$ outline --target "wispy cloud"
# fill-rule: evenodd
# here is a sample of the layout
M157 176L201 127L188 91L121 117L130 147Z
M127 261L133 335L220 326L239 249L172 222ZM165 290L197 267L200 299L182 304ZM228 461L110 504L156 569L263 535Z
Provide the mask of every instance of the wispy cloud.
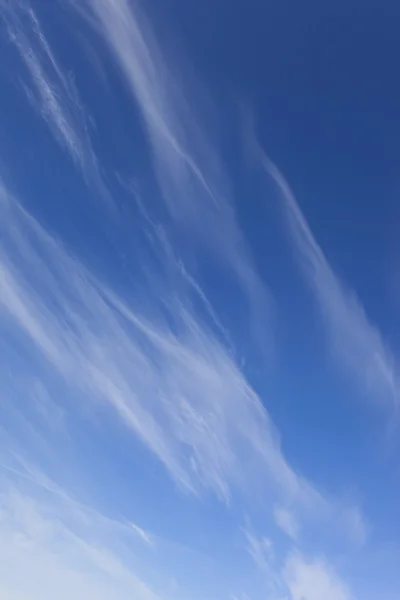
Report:
M135 258L140 274L134 288L119 292L91 271L31 215L0 182L0 326L18 357L18 377L50 371L66 394L62 417L84 409L86 418L107 410L106 433L126 431L147 450L146 459L159 461L178 489L199 498L214 494L226 507L240 500L248 510L259 501L291 539L297 539L303 520L335 528L364 541L368 529L360 511L330 498L297 473L283 453L278 434L264 403L243 373L221 311L205 292L193 271L183 261L174 238L185 239L189 252L219 265L221 274L227 271L246 300L253 334L261 345L269 338L264 314L270 298L254 266L235 214L232 192L216 148L175 77L171 74L148 26L134 4L124 0L69 0L107 43L139 107L146 128L168 227L156 220L138 195L140 235L149 234L152 257L142 247ZM4 569L4 590L12 600L23 598L33 577L40 589L49 571L56 578L46 583L49 597L85 597L154 600L158 597L116 552L109 529L134 540L151 553L157 546L157 538L135 522L117 523L76 504L51 481L24 467L26 482L41 486L42 495L35 494L19 482L1 477L1 500L6 519L0 519L1 555L13 549ZM55 138L87 180L103 187L101 171L90 141L87 117L72 79L65 75L46 39L35 12L19 3L17 9L5 12L9 34L31 77L31 96ZM273 591L295 600L314 600L312 583L331 600L348 600L347 590L324 561L308 561L294 553L282 568L269 538L245 530L246 548L260 569L271 577ZM302 233L311 249L305 255L320 279L342 292L311 235ZM61 414L38 385L27 394L51 429ZM293 200L291 220L303 231ZM16 577L22 570L28 574L24 582ZM77 396L84 406L73 404Z
M394 408L399 406L400 392L398 367L377 326L371 323L361 303L356 296L335 274L307 223L285 178L275 165L268 159L259 147L257 147L258 156L266 172L271 176L277 187L283 204L292 242L301 268L315 293L323 315L332 347L339 362L360 387L361 391L374 400Z
M130 524L135 533L148 545L153 545L153 542L152 537L149 533L139 526L133 523Z
M248 529L245 529L246 549L264 579L267 592L267 597L272 599L303 600L352 600L353 596L349 588L327 559L319 557L310 557L302 553L294 547L282 555L282 551L277 554L275 546L270 540L264 537L259 538Z
M125 600L133 596L139 600L159 600L159 596L146 584L131 566L135 555L134 532L125 524L113 521L90 509L82 507L43 475L25 470L15 471L13 477L0 466L0 567L1 593L10 600L21 600L25 598L39 596L45 600L56 597L67 600L73 597L79 600L90 597L106 600L116 599ZM123 538L130 544L120 545Z
M271 540L265 536L259 537L248 526L243 529L245 540L245 549L253 561L261 575L267 592L267 597L274 599L283 598L286 591L284 582L279 571L279 563L275 554L275 549Z
M202 118L199 102L195 97L187 97L187 86L181 85L178 72L165 60L152 32L138 6L125 0L93 0L83 3L70 0L80 13L86 16L93 27L107 43L138 105L145 124L155 170L163 200L179 234L201 249L203 253L229 269L249 304L248 318L252 332L262 347L269 346L271 338L267 329L270 301L269 295L252 264L250 253L237 221L231 198L233 193L223 169L221 159L212 140L212 130Z
M274 518L276 523L280 529L290 537L295 540L298 536L299 532L299 526L296 518L294 514L286 508L281 506L277 506L274 510Z
M93 408L105 402L112 406L125 424L163 464L179 486L196 494L208 489L227 502L235 489L251 495L251 489L264 489L294 501L308 513L343 520L349 511L331 502L291 468L282 453L275 428L260 399L244 377L232 353L197 315L183 293L177 300L173 289L166 287L163 299L148 297L145 305L125 301L96 279L23 209L3 186L1 190L2 242L0 249L0 269L2 280L0 303L8 316L56 370L68 386L82 390ZM253 476L247 466L250 459Z
M287 558L283 573L284 579L290 593L290 600L351 600L353 597L349 589L327 562L320 559L314 560L309 560L297 552Z
M74 164L78 167L87 183L93 185L104 199L110 200L110 196L103 178L98 160L90 139L91 122L79 96L72 73L64 73L52 51L36 14L28 1L21 0L14 3L0 3L0 17L4 21L9 38L17 50L27 70L30 79L22 78L21 83L33 107L44 120L58 144L68 153Z
M246 550L254 561L258 568L262 571L269 572L271 568L271 563L273 559L273 545L270 539L266 537L259 538L252 533L247 526L243 531L246 542Z
M295 492L298 485L297 477L286 464L275 443L273 428L259 400L242 376L232 357L209 331L196 318L182 298L178 304L171 298L171 319L178 329L176 334L160 316L160 308L153 298L148 303L148 312L146 316L129 307L113 293L97 282L31 217L3 189L3 217L10 235L3 238L1 303L8 313L69 383L74 383L98 398L109 401L127 424L159 458L181 485L193 490L199 485L212 489L221 497L228 498L239 458L235 454L235 440L242 440L259 459L269 461L277 479L281 477L283 486ZM10 256L18 256L17 262L10 261ZM43 262L42 255L52 258Z

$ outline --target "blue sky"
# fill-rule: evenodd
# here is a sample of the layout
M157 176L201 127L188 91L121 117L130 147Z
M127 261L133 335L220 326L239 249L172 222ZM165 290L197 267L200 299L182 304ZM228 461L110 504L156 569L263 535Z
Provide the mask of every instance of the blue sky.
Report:
M400 246L398 197L399 89L395 76L399 49L397 7L390 4L378 14L376 3L225 2L98 0L0 0L0 325L1 329L0 480L0 596L12 600L86 600L395 600L400 591L399 450L398 446L400 387L398 356Z

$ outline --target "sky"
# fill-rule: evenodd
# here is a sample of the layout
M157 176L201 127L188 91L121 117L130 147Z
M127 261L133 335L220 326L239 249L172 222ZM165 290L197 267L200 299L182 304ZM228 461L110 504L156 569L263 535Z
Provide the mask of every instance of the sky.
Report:
M399 119L400 89L397 80L399 7L393 2L296 2L289 0L162 0L0 0L0 597L15 600L396 600L400 593L400 447L400 352Z

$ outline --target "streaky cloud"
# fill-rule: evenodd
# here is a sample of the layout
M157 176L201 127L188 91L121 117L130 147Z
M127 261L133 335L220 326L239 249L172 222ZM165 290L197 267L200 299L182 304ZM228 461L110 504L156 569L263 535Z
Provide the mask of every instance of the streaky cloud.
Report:
M117 109L136 125L137 112L146 137L129 143L131 129L123 127L110 139L104 126L98 150L113 139L111 164L119 151L137 181L127 183L127 173L117 173L118 191L128 192L127 224L115 220L97 228L98 211L83 224L75 247L95 248L110 238L94 261L100 273L61 241L65 226L55 214L46 227L46 202L34 190L26 205L0 180L0 346L5 358L0 363L1 422L0 427L0 590L8 600L42 599L157 600L231 597L239 600L355 600L335 565L347 569L342 550L356 547L361 563L370 529L360 508L337 499L300 474L287 457L264 398L252 386L241 364L242 328L249 327L253 355L272 340L271 298L254 262L236 210L234 183L219 146L200 101L180 75L180 62L159 47L159 37L135 0L55 0L79 30L80 43L100 50L87 57L103 86L121 74L126 90L117 84L105 104L111 127L118 122ZM18 78L30 103L58 145L69 175L74 167L89 187L110 204L115 205L108 183L113 167L98 160L84 93L58 57L42 8L32 0L0 0L0 16L18 59ZM397 367L377 328L371 325L360 303L332 271L282 174L257 146L257 162L276 184L295 255L321 306L332 345L347 371L374 397L398 404ZM201 574L201 553L209 553L211 578ZM140 186L148 177L151 194L140 194ZM165 540L163 530L176 532L177 541ZM380 567L365 579L381 579ZM128 151L139 157L139 174ZM232 316L226 306L234 294ZM301 447L295 460L305 460Z
M153 158L154 167L164 202L177 230L224 266L230 270L249 304L248 317L251 331L261 347L269 347L271 338L268 319L271 300L270 296L254 267L250 252L237 221L231 198L233 194L223 168L221 159L216 150L209 127L202 120L198 103L193 97L187 97L187 86L181 84L178 70L165 60L152 31L138 5L124 0L88 0L84 2L68 1L85 18L106 43L115 59L138 106L144 121Z
M121 420L161 462L182 489L199 496L208 490L227 503L236 491L248 497L259 486L273 497L293 501L302 514L325 520L329 519L347 524L355 511L327 498L291 467L282 453L277 432L261 400L244 377L231 351L196 315L183 294L177 302L171 289L164 289L169 301L161 311L157 298L149 297L145 306L122 298L95 277L31 216L18 203L3 185L0 191L2 221L0 253L0 304L17 331L23 332L70 388L83 391L85 400L93 410L105 403L112 407ZM357 527L364 529L363 520L360 516ZM247 471L250 460L253 471ZM166 305L170 312L165 316Z
M276 599L299 600L355 600L351 590L327 558L323 556L315 556L304 553L294 546L282 558L277 551L277 545L267 538L256 535L247 527L244 531L246 542L246 549L264 580L268 598Z
M131 523L130 525L137 535L147 544L151 546L153 543L152 536L146 531L141 527L134 523Z
M274 510L274 518L276 523L281 530L294 540L296 540L299 534L299 526L296 517L293 512L286 508L282 506L276 506Z
M45 122L54 138L61 148L67 152L74 164L80 171L86 183L92 186L101 197L111 205L111 198L89 135L92 122L80 98L72 73L64 73L58 62L47 40L37 15L27 0L18 0L14 3L0 3L0 18L4 21L8 37L17 50L30 78L29 82L23 79L22 83L29 101L35 110Z
M283 572L283 577L290 593L291 600L354 600L354 597L347 585L343 582L339 576L325 560L321 559L309 559L299 553L292 553L286 560Z
M125 600L133 596L139 600L161 600L161 596L137 574L139 569L135 539L139 536L127 524L110 519L91 508L82 506L44 475L22 461L18 469L5 470L0 464L0 574L2 594L10 600L20 600L38 595L44 600L56 597L62 600L94 598L101 600ZM138 544L144 544L141 538Z
M334 272L317 242L301 210L289 185L280 171L265 154L255 141L253 147L261 165L276 184L284 209L286 220L299 265L316 296L325 322L330 342L338 361L357 384L364 395L381 404L395 410L399 407L400 391L398 368L396 361L386 344L378 327L372 324L356 294L343 283Z
M265 582L267 593L267 597L276 598L283 598L286 591L284 582L279 571L279 566L278 561L275 555L275 550L274 545L270 539L264 536L262 537L257 536L248 525L243 530L245 541L245 548Z

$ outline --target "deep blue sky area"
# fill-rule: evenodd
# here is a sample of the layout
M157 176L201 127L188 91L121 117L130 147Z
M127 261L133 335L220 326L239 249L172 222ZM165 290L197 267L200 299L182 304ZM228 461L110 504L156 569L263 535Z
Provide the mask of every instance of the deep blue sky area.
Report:
M227 11L225 1L186 3L178 1L162 3L167 16L180 24L180 32L203 76L218 89L230 90L255 108L258 132L262 144L287 176L312 226L318 229L318 238L328 255L345 278L351 279L358 292L366 296L367 306L390 335L390 320L397 314L397 306L385 305L388 320L374 308L375 303L385 303L384 291L390 284L391 263L383 270L379 256L398 253L397 226L398 213L400 121L398 117L400 86L396 76L400 46L398 32L400 11L395 2L386 2L379 6L374 2L305 2L251 2L245 8L242 2L231 2Z

